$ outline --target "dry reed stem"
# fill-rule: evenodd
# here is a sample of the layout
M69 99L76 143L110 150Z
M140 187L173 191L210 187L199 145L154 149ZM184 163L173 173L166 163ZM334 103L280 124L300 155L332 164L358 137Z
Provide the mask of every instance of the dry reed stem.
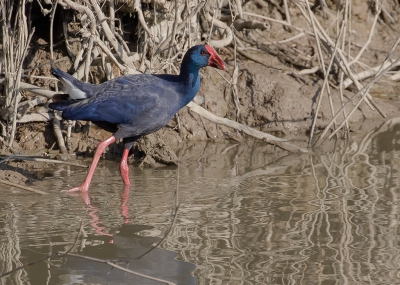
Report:
M134 0L134 9L138 14L138 18L140 23L144 29L151 38L155 37L154 36L148 27L146 23L144 18L142 9L141 8L141 0Z
M20 82L20 88L24 90L28 91L41 96L51 99L54 94L56 94L56 92L49 90L43 89L40 87L23 82ZM6 81L6 79L4 78L0 78L0 85L5 83Z
M349 61L349 65L351 65L357 62L360 58L369 45L371 41L374 34L376 24L378 20L381 10L382 5L381 4L378 12L376 12L371 28L370 29L370 30L368 38L366 42L360 50L359 52L354 59L350 62Z
M338 132L349 119L351 116L359 106L363 100L363 98L367 96L368 92L372 85L377 81L397 64L399 64L400 60L400 58L397 58L391 65L384 69L382 68L380 70L375 76L373 80L372 80L353 96L339 111L336 116L332 119L314 145L318 146L322 143L317 144L326 134L331 126L333 120L339 115L341 110L344 109L346 105L350 103L359 95L361 96L360 100L355 104L353 108L349 114L344 120L340 126L334 130L330 136L326 139L329 139ZM397 46L399 44L400 38L400 37L399 37L394 46L389 54L391 54ZM384 61L381 66L383 67L385 63Z
M83 14L85 14L88 18L88 23L82 21L82 28L81 32L83 39L83 47L86 47L81 49L76 57L74 62L74 66L75 70L78 69L79 62L83 60L83 54L86 50L86 56L85 60L82 64L84 72L85 81L88 82L89 73L89 69L92 61L92 56L91 58L93 47L93 43L96 36L96 19L92 11L89 7L76 3L70 0L61 0L60 5L61 4L65 7L69 7ZM88 24L90 28L89 32L86 27Z
M25 59L26 52L27 50L35 29L33 28L31 33L29 35L25 43L23 42L21 37L20 45L21 47L23 43L25 44L21 55L19 64L18 66L16 79L14 89L14 109L13 113L12 124L11 133L9 141L8 146L11 147L15 137L16 126L17 122L17 108L22 96L21 95L19 91L20 84L21 80L21 74L23 70L22 67L24 57Z
M171 38L168 53L168 58L171 58L173 48L172 50L172 48L175 44L175 40L176 32L178 24L179 18L179 14L178 10L179 0L175 0L175 2L174 17L175 17L172 31L171 36ZM143 59L142 62L143 63L144 63Z
M37 194L44 195L48 194L48 193L43 191L34 189L23 185L18 184L1 179L0 178L0 183L1 183L21 189L31 192L33 192Z
M290 152L313 153L309 150L308 149L296 146L288 142L284 139L279 138L263 132L256 130L250 127L228 119L220 117L215 115L198 105L191 101L187 106L190 110L211 121L215 123L227 126L242 132L252 137L265 141L265 142L279 147Z
M269 27L268 23L264 23L256 20L248 20L246 21L238 19L239 20L235 20L233 23L234 28L238 31L249 30L253 30L258 29L262 31L263 31L270 28Z
M232 42L233 38L233 33L231 29L223 22L217 19L213 16L211 16L210 12L208 7L206 7L205 16L207 20L208 21L217 27L223 30L225 35L225 37L221 39L217 40L211 39L211 36L209 39L209 44L214 47L216 48L220 48L224 47L228 45Z
M115 5L114 0L108 0L109 7L109 17L110 29L113 31L115 31Z
M57 141L59 147L62 154L63 154L67 153L67 149L65 143L62 133L60 129L60 121L56 114L54 110L53 114L55 114L52 116L53 122L53 131ZM50 59L52 63L54 61L53 42L53 27L54 17L57 5L58 4L58 0L56 0L53 5L52 7L52 11L50 17ZM56 83L56 92L58 92L58 87Z
M64 154L68 153L63 137L61 129L61 125L60 121L61 119L59 115L58 116L58 111L54 110L53 111L53 130L57 140L58 145L62 154Z
M387 57L383 63L382 63L381 67L375 76L373 80L372 80L359 91L354 95L352 99L356 97L357 95L361 94L362 98L368 95L368 91L376 81L377 81L382 77L395 66L396 66L400 64L400 58L398 58L392 63L387 67L385 69L385 64L389 59L390 56L398 45L400 41L400 37L399 37L389 53ZM345 119L344 122L327 138L329 139L337 132L350 117L352 113L356 110L362 101L361 99L353 108L349 114ZM326 135L325 131L321 136L320 138L322 138L325 133ZM346 104L352 101L353 100L349 100Z
M106 45L104 42L97 38L96 39L96 43L101 49L115 65L122 71L126 70L125 69L125 67L121 64L119 62L115 57L108 47Z
M341 59L337 62L339 63L339 67L352 79L356 86L358 90L362 90L362 85L355 77L354 73L352 72L347 60L344 55L343 50L339 49L338 48L337 53ZM384 111L379 108L374 101L372 97L368 92L363 98L368 105L372 105L385 119L387 116ZM328 46L327 44L327 48L334 46L334 43L326 33L318 21L316 21L317 24L321 33L324 37L326 41L326 43L330 45ZM372 106L371 109L373 109Z
M354 75L350 68L351 64L358 62L363 53L371 41L376 26L376 22L380 12L381 5L377 12L372 25L370 31L367 41L354 59L350 62L347 61L341 48L338 48L338 41L334 43L319 23L312 11L311 11L308 0L306 0L304 3L307 8L309 16L307 17L303 7L298 2L294 2L312 27L314 33L304 32L308 35L311 35L315 37L317 46L318 56L321 68L325 75L324 79L323 88L325 86L330 87L327 83L327 75L325 69L325 65L322 56L322 51L319 45L320 38L322 38L331 55L331 60L329 65L332 66L336 52L340 58L336 61L343 72L349 77L345 82L344 88L353 82L360 91L364 87L356 80L376 74L377 68L360 73L361 74ZM351 23L347 24L351 16L351 3L347 0L346 0L344 13L345 15L341 30L346 29ZM329 89L328 91L329 101L333 118L334 118L331 122L333 125L335 117L336 119L341 112L344 112L345 122L343 122L347 125L349 116L347 116L344 107L336 114L333 108L333 104L331 99ZM376 109L384 117L386 117L385 112L379 108L368 93L361 97L363 97L367 104ZM262 16L252 13L244 12L244 14L261 18L287 26L291 26L288 23ZM312 126L312 130L314 130L319 108L317 106L317 110ZM385 67L391 65L392 69L395 65L386 62ZM342 88L341 90L341 97L342 105L344 105L343 98ZM313 132L311 133L310 142L312 139ZM335 46L334 50L330 49ZM300 30L300 27L295 29ZM349 43L351 40L349 37Z
M52 159L44 158L34 156L14 155L10 156L12 157L7 157L4 159L11 160L20 160L31 161L42 162L47 164L51 163L56 164L62 164L79 167L86 168L88 168L88 166L77 163L66 161Z
M373 76L377 74L378 70L380 69L382 65L377 66L372 68L373 69L365 70L356 74L354 74L354 77L358 80L362 80ZM342 84L344 89L348 88L353 82L351 78L346 78L348 79L344 80ZM383 68L387 68L390 64L391 66L391 62L385 62ZM394 68L400 66L400 63L397 64L392 66L392 68ZM388 79L392 79L393 76Z
M362 90L362 85L355 77L346 58L345 59L344 53L340 48L336 51L340 58L337 62L340 68L352 79L356 86L358 90ZM324 44L329 51L335 44L323 28L319 22L316 18L314 14L310 14L314 22L318 28L318 33L320 37L324 39ZM385 119L386 115L385 112L379 108L369 93L367 93L363 100L374 110L374 107ZM296 3L296 4L306 19L310 22L311 21L307 16L304 10L300 5Z
M294 29L302 33L313 36L315 35L311 32L303 28L298 28L300 27L295 26L284 21L279 20L254 13L248 12L243 12L244 16L245 15L256 17L269 21L277 23Z
M323 57L323 53L321 47L319 35L317 29L315 22L316 19L314 19L313 14L309 5L309 4L308 0L305 1L307 8L307 10L309 14L309 21L313 29L314 36L317 48L317 56L319 64L320 64L320 68L323 72L324 76L326 75L326 70L324 61Z
M322 97L325 86L327 89L327 94L332 115L333 117L335 113L333 104L332 99L330 95L329 85L326 84L329 74L329 72L334 60L337 48L337 41L335 44L335 48L334 52L332 52L331 56L331 60L329 65L328 72L326 69L320 42L319 34L315 23L316 19L314 19L308 0L305 1L309 15L309 18L312 26L315 37L317 47L318 55L318 60L325 79L321 90L317 106L317 110L314 117L311 134L310 133L309 145L311 144L313 133L318 115L318 112L322 101Z
M320 91L318 95L318 102L313 121L310 134L309 142L309 146L311 146L312 141L315 128L317 119L317 115L319 111L321 105L322 97L324 93L325 88L328 84L328 79L331 68L334 61L340 38L340 37L343 33L344 27L346 26L342 25L341 29L334 48L329 65L326 72L325 73L325 77ZM335 116L334 112L332 112L332 116ZM332 102L330 101L331 106L332 106ZM330 97L329 93L327 95ZM333 121L333 125L334 123L336 121Z
M119 43L107 23L107 19L101 9L96 0L90 0L91 5L94 9L95 13L105 35L108 41L114 49L118 54L122 61L126 66L126 68L121 70L125 73L133 73L137 72L135 67L129 57L126 53L122 45Z
M348 39L349 45L351 44L351 21L349 21L350 17L351 6L349 2L349 0L346 0L345 4L345 8L343 14L343 18L344 18L342 22L344 27L344 34L342 34L341 49L344 50L346 42L346 41L347 27L348 29L348 35L349 35ZM340 78L339 86L339 90L341 105L343 108L344 104L344 89L342 84L343 82L344 76L344 72L341 68L339 71L339 80ZM348 135L349 129L348 122L346 122L345 127L345 131L346 129ZM347 114L347 113L345 109L343 109L344 118L345 116L346 118ZM339 8L337 14L337 20L338 18L339 20L340 16ZM350 57L350 47L349 48L348 56ZM337 21L337 25L339 26L339 21ZM338 27L337 30L339 30Z
M154 277L131 270L123 267L111 262L107 262L107 265L109 265L116 268L126 272L129 273L148 279L156 281L170 285L176 285L176 283L172 282L162 279Z
M59 252L59 255L67 256L71 256L79 258L93 261L101 263L104 263L112 267L128 273L152 280L162 283L170 285L175 285L177 284L163 279L158 278L132 270L126 268L116 264L116 263L92 257L80 255L81 254L77 254L66 252Z
M31 114L26 114L17 120L17 123L24 123L41 122L47 122L52 120L54 116L50 113L35 113Z
M54 54L53 45L54 47L53 40L53 29L54 17L58 2L58 0L55 0L54 4L53 4L50 16L50 57L52 62L54 59Z
M155 50L154 56L155 55L156 55L163 51L167 48L167 45L171 42L172 34L170 34ZM205 1L201 1L190 13L187 17L186 19L189 20L196 16L199 11L203 8L206 2ZM177 26L176 31L177 33L185 27L188 24L184 21Z
M283 0L283 3L285 11L286 20L289 25L293 24L291 23L291 19L289 11L289 9L287 0Z

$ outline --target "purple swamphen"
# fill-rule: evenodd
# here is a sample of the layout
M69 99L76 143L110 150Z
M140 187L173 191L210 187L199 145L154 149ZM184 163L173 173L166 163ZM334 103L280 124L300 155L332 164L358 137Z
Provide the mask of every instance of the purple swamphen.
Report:
M111 137L99 143L95 153L86 178L80 186L68 191L88 191L94 172L100 157L107 146L119 139L123 139L124 148L120 165L120 171L123 182L126 186L130 184L128 173L127 157L132 146L140 137L154 132L165 126L168 122L178 111L192 100L200 88L200 77L199 72L200 68L209 66L224 70L224 63L214 50L209 45L198 45L190 48L186 53L181 64L181 70L179 75L163 74L149 74L127 75L116 78L97 85L81 82L64 72L53 67L51 73L63 83L63 90L68 96L55 95L49 107L63 112L62 118L69 120L80 120L91 121L104 129L113 133Z

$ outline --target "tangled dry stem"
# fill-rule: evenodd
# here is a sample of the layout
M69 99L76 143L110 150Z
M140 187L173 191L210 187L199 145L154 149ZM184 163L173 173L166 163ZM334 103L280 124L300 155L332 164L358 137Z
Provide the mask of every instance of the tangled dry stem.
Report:
M363 55L370 45L380 15L390 16L380 1L375 1L374 17L367 40L354 58L349 52L352 44L351 33L351 0L346 0L331 24L337 24L337 35L329 34L317 15L309 0L299 1L282 1L282 7L277 7L283 19L263 15L246 10L246 5L254 1L229 0L228 8L217 6L217 2L195 1L150 1L154 8L144 10L140 0L134 0L133 11L138 15L138 46L143 47L132 54L128 45L124 40L123 30L116 16L117 10L113 0L107 1L108 5L103 5L95 0L82 1L54 0L50 11L46 10L51 16L51 32L56 6L73 10L81 26L78 36L83 45L81 51L70 60L74 62L75 78L89 80L89 66L101 65L110 79L114 76L113 66L122 74L138 73L138 62L140 71L153 72L152 63L156 58L162 68L166 66L173 70L177 70L177 55L203 35L210 44L217 48L229 47L236 61L237 53L268 66L246 51L251 48L260 52L267 52L298 68L294 73L291 69L279 71L298 75L322 73L323 84L317 99L317 105L311 126L310 147L319 114L319 107L323 99L329 101L332 119L328 126L317 141L319 145L330 130L334 134L346 127L358 104L364 101L385 117L386 113L377 106L368 91L372 83L364 87L361 82L365 78L375 76L373 82L398 66L398 61L388 59L382 65L356 73L352 70L355 65L366 66L362 63ZM55 119L54 129L61 148L66 151L58 126L56 116L47 116L22 113L18 107L22 96L21 90L28 90L36 94L50 98L52 93L43 89L32 86L20 79L33 69L24 68L23 63L34 29L29 30L24 1L18 0L16 26L11 24L12 0L6 0L1 11L3 55L0 67L5 76L0 81L3 86L5 98L2 108L1 119L5 122L7 138L2 137L2 141L11 146L15 136L16 124L28 120L23 116L30 116L31 120ZM300 55L292 55L282 52L284 45L308 36L314 43L312 47L317 51L318 64L304 57L312 66L298 64ZM261 44L254 40L255 30L267 30L270 22L282 25L292 31L298 31L298 34L272 43ZM333 105L330 86L338 84L331 79L333 65L338 67L337 76L339 80L340 99L343 107L336 111ZM345 108L353 99L345 100L342 91L353 84L359 91L356 96L360 95L360 100L347 115ZM236 66L231 78L227 81L232 87L237 119L239 119L240 109L237 99L237 81L238 71ZM51 33L50 42L51 60L47 64L53 64L58 60L53 57L54 42ZM295 24L303 23L292 16L295 9L308 25ZM324 1L319 1L324 14L330 12ZM286 147L292 151L305 151L299 147ZM232 126L243 132L249 127ZM67 34L65 36L66 49L70 51ZM279 139L273 138L274 144L284 144ZM387 79L395 80L400 76L396 74ZM67 23L63 18L63 29L67 30ZM191 103L188 108L200 110ZM218 118L217 123L223 123L224 118ZM267 47L272 44L278 51ZM228 14L220 13L227 10ZM206 22L200 23L199 18ZM95 61L99 56L101 61ZM267 140L262 135L260 139ZM163 26L169 27L166 31Z

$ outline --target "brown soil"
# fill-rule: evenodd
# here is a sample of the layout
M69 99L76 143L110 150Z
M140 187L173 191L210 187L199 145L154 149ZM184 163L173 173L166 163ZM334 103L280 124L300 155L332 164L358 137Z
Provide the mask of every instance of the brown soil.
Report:
M42 167L42 164L26 162L24 161L11 161L6 163L0 163L0 180L8 181L13 183L24 184L29 184L37 180L42 179L42 177L38 175L34 169L38 167Z

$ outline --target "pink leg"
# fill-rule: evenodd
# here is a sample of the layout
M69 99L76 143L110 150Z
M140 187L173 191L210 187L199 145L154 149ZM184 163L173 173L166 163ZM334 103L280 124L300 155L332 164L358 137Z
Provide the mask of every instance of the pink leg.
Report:
M129 174L129 169L127 161L128 156L129 152L129 149L124 148L122 156L120 163L120 171L121 177L123 181L124 185L130 185Z
M127 203L128 203L129 197L130 185L124 185L123 191L121 194L121 199L120 212L122 217L124 221L123 223L125 224L129 223L129 207Z
M107 146L116 141L115 137L111 135L111 137L100 143L98 145L91 164L87 175L85 179L82 184L78 187L73 188L67 191L68 192L83 191L88 191L95 169L98 163L99 159L101 155L104 151Z

